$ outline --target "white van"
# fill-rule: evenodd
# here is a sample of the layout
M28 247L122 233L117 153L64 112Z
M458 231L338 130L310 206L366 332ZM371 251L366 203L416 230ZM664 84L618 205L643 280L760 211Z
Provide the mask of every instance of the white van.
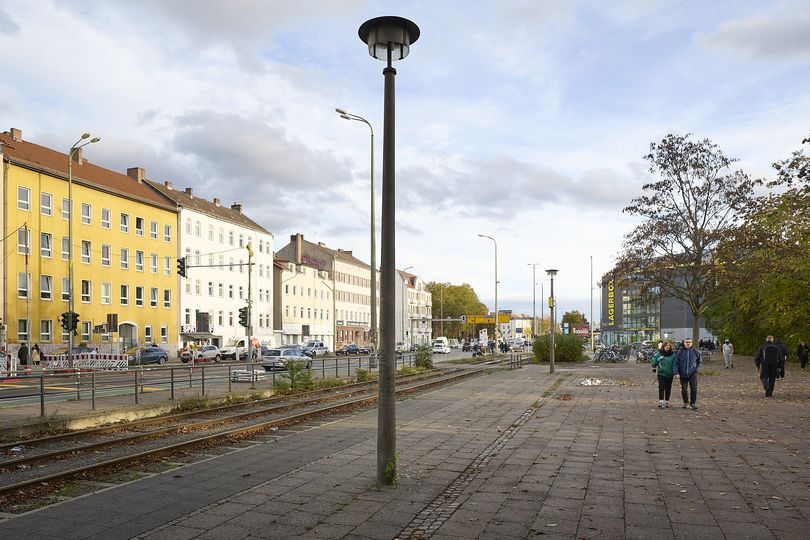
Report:
M441 345L449 348L449 341L447 337L438 337L434 339L433 344L434 345Z

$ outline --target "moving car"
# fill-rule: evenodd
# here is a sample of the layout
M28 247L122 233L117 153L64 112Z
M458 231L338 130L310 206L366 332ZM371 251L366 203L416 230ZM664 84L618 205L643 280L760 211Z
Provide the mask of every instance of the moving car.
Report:
M323 341L308 341L304 347L305 351L312 354L307 354L312 357L321 356L328 354L329 349Z
M451 350L449 346L440 342L438 342L433 345L432 352L435 354L450 354Z
M192 360L196 363L203 362L219 362L222 358L219 348L215 345L205 345L197 348L187 348L180 352L180 359L183 363L187 363Z
M278 349L295 351L297 354L311 358L314 356L314 353L306 348L306 347L300 344L290 344L286 345L282 345L278 347Z
M125 354L129 355L128 365L140 365L156 363L162 365L168 363L168 352L160 347L152 346L138 346L128 350Z
M292 361L299 361L304 362L307 369L311 369L312 363L311 358L299 354L292 349L262 349L261 364L265 371L283 370L287 369L287 362Z
M366 347L361 347L353 343L351 343L343 346L334 352L337 355L353 355L370 354L370 350Z

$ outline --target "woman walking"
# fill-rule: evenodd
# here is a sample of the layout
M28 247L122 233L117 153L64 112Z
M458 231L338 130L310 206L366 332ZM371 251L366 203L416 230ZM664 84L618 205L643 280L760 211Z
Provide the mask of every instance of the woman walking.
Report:
M673 364L675 356L671 342L667 340L663 342L660 350L654 356L652 362L652 368L657 369L659 396L658 408L668 408L674 375L673 368Z
M725 365L726 369L732 368L734 367L733 362L732 356L734 351L732 343L727 339L724 343L722 347L722 352L724 357Z

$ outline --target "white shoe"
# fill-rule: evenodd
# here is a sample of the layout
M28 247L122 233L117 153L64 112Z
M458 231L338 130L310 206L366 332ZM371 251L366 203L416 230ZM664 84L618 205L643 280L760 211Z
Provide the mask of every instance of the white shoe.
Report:
M664 402L664 406L665 408L669 408L669 402L665 400Z

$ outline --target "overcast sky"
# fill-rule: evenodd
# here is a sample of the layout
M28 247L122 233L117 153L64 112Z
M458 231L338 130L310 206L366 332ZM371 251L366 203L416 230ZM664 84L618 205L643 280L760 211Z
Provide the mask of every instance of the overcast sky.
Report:
M797 149L810 130L810 1L626 1L498 0L487 1L239 0L81 0L3 0L0 4L0 116L3 130L20 127L26 140L66 151L85 129L103 140L85 152L90 160L120 172L139 165L153 181L169 180L209 199L243 203L245 213L274 233L277 250L296 232L369 260L369 132L365 125L340 119L334 111L337 106L367 118L375 127L379 198L382 147L383 63L370 57L356 30L363 21L383 14L412 19L422 31L408 58L397 63L397 265L430 280L471 284L491 309L494 303L494 249L479 233L498 239L499 307L532 313L531 263L539 263L537 282L546 279L542 269L556 268L555 290L561 310L578 309L589 315L590 259L593 255L594 283L611 265L633 221L621 212L648 177L642 155L669 132L710 138L754 176L772 176L770 164Z

